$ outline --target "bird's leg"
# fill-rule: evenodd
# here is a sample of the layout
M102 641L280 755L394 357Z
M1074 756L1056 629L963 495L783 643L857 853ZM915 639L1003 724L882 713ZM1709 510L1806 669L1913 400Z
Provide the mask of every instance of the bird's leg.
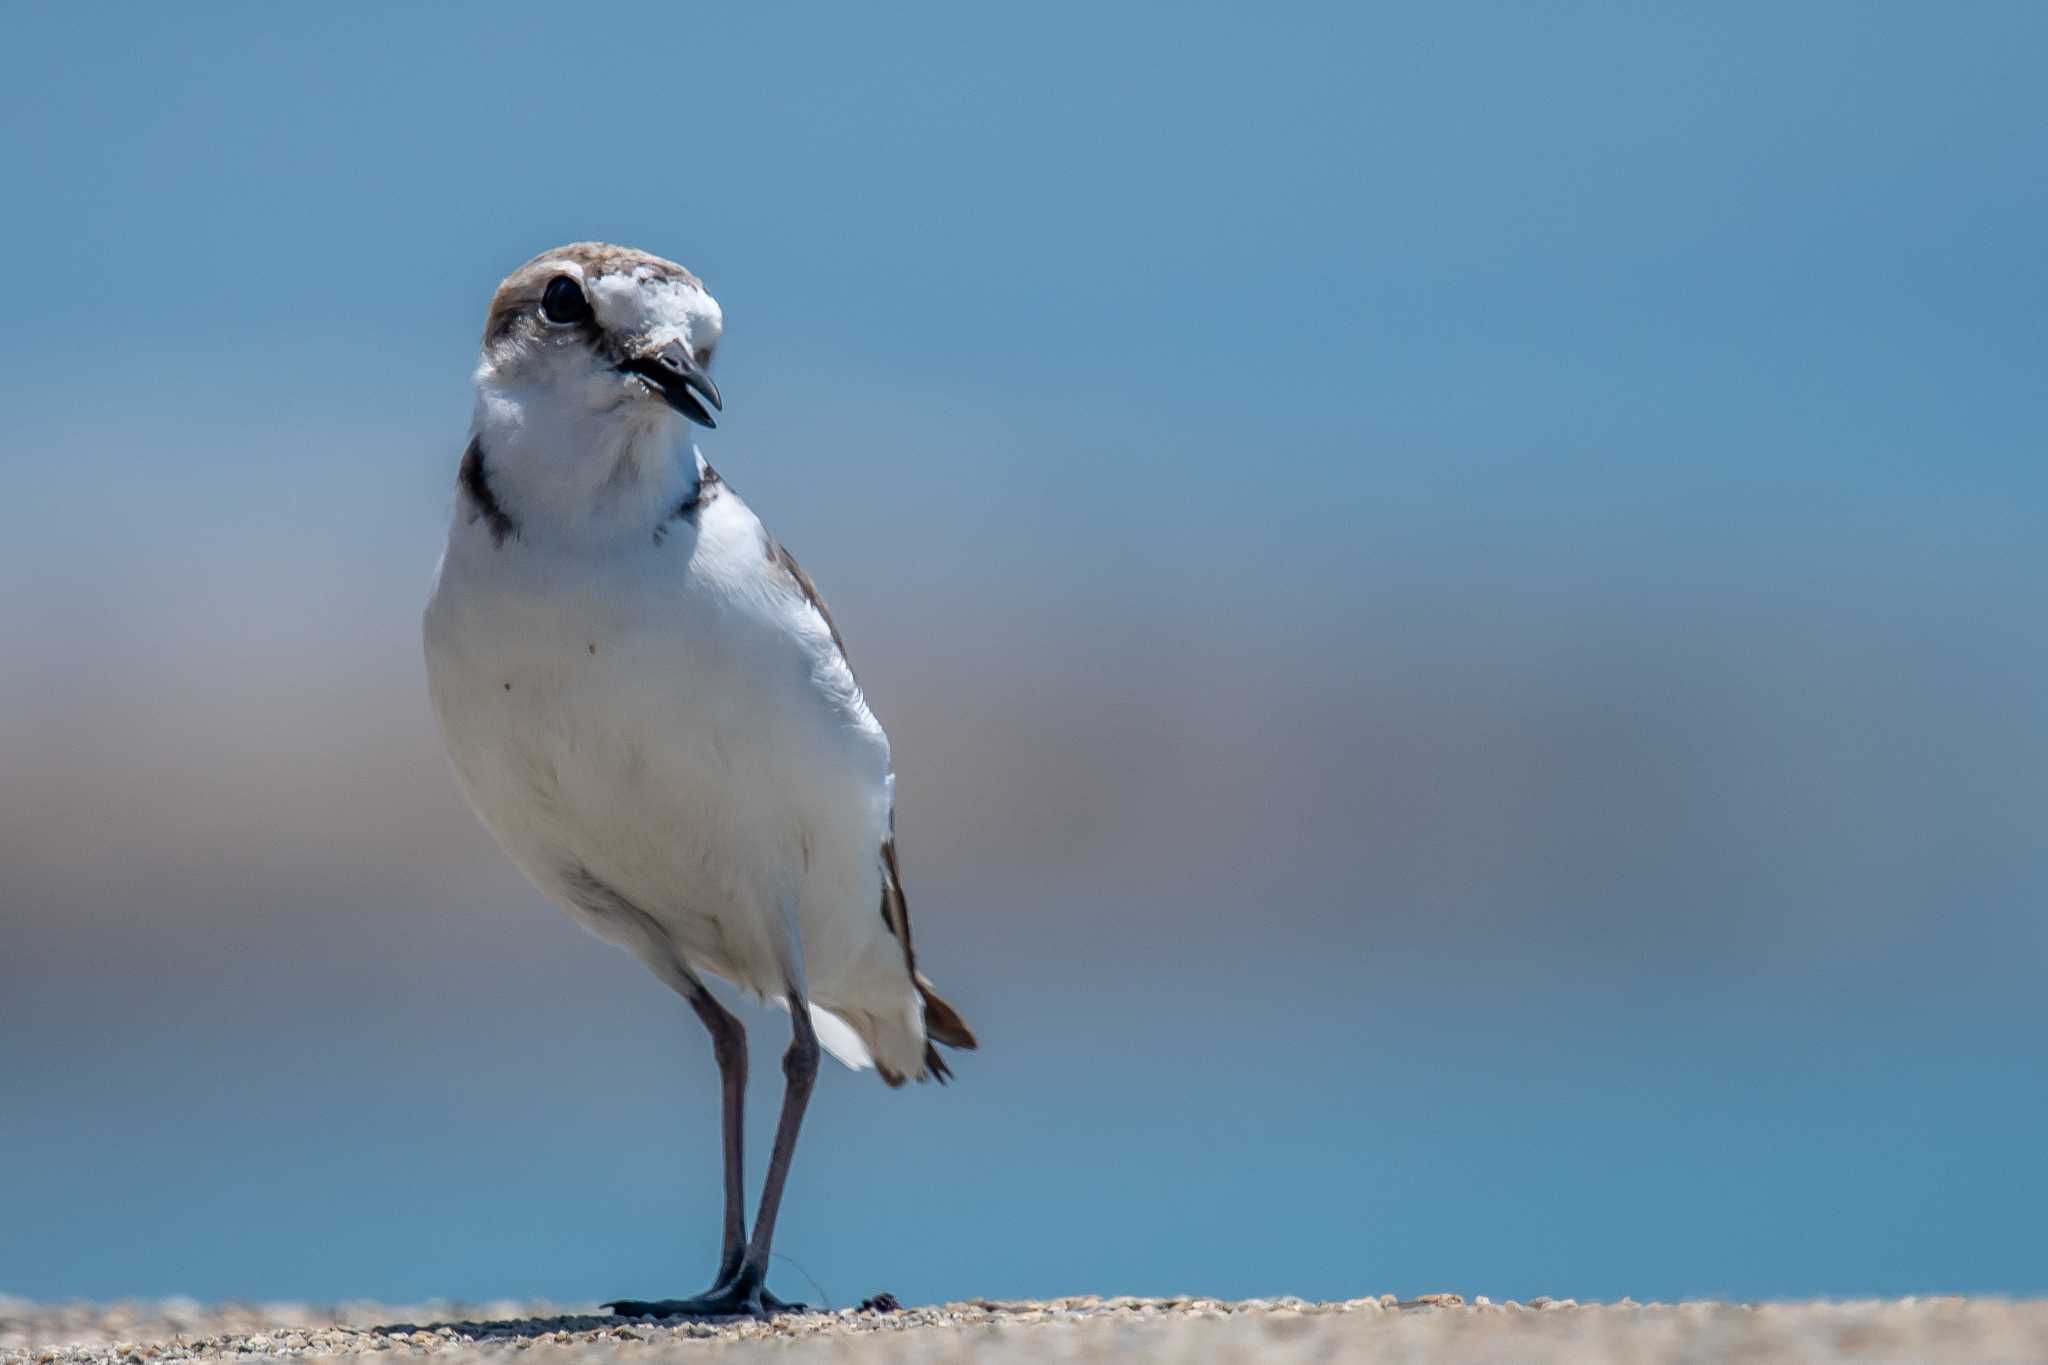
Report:
M789 997L794 1037L783 1059L786 1089L754 1229L740 1268L740 1282L758 1286L765 1278L776 1219L801 1122L819 1070L820 1048L807 1004L801 994L793 991Z
M725 1092L726 1172L726 1248L717 1282L711 1290L692 1299L651 1301L621 1300L605 1305L623 1317L762 1316L781 1311L801 1311L802 1305L783 1302L764 1288L774 1226L802 1118L819 1069L820 1051L806 1001L792 991L793 1040L782 1061L787 1087L753 1235L742 1250L737 1249L739 1228L741 1103L745 1081L744 1036L738 1021L705 992L709 1008L730 1023L740 1046L736 1070L725 1065L723 1035L705 1008L699 1008L719 1050Z
M721 1080L724 1201L720 1264L713 1287L725 1285L738 1272L745 1242L743 1150L744 1134L744 1095L747 1083L748 1057L743 1024L707 990L700 986L689 1002L710 1033Z

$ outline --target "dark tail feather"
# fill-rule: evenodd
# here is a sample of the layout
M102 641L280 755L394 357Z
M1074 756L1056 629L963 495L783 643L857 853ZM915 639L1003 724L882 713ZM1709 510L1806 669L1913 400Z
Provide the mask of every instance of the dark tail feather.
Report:
M974 1050L979 1046L976 1037L955 1008L939 996L928 980L919 972L915 982L923 997L925 1027L930 1040L961 1050ZM932 1053L926 1061L941 1075L949 1074Z

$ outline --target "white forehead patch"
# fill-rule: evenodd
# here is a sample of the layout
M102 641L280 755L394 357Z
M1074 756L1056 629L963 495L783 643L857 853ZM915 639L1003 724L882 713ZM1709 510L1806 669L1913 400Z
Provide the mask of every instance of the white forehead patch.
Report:
M715 343L723 326L720 306L703 289L682 280L660 276L644 265L629 273L610 273L586 282L587 293L599 322L616 336L642 339L649 344L662 344L678 338L695 349Z

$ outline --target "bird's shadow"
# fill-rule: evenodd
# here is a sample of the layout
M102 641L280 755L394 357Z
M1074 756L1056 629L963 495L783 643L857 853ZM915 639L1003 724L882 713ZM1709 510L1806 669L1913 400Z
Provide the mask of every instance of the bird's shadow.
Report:
M478 1343L497 1340L536 1340L561 1333L580 1334L602 1329L613 1330L646 1322L603 1312L485 1321L447 1319L423 1323L400 1322L377 1325L361 1329L371 1334L388 1337L408 1337L419 1331L438 1336L445 1329L458 1337L467 1337ZM670 1319L671 1324L692 1321L715 1322L719 1319Z
M723 1316L652 1318L638 1318L599 1312L485 1321L447 1319L423 1323L396 1322L359 1329L370 1334L392 1338L409 1337L418 1331L438 1336L444 1329L457 1338L466 1337L477 1343L498 1340L537 1340L563 1333L576 1334L633 1327L660 1326L673 1327L695 1322L714 1325L743 1319ZM902 1311L895 1295L885 1292L861 1301L856 1312L885 1314ZM813 1313L821 1310L797 1308L796 1314Z

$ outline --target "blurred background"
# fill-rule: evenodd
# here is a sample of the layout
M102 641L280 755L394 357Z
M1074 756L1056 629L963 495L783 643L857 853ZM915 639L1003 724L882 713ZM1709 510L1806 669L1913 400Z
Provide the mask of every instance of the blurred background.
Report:
M922 958L985 1041L944 1090L829 1071L807 1127L778 1240L780 1292L816 1300L1106 1293L1764 1296L2047 1291L2043 959L2048 950L2048 526L2047 16L2036 4L1477 7L585 7L497 3L427 7L13 7L2 119L0 442L0 1291L40 1297L663 1296L707 1282L719 1217L715 1069L697 1021L632 960L580 932L524 884L465 808L431 726L416 632L465 434L476 333L500 276L559 241L610 238L683 260L723 302L725 417L701 445L823 585L899 760L901 842ZM783 1016L752 1009L757 1124L775 1106Z

